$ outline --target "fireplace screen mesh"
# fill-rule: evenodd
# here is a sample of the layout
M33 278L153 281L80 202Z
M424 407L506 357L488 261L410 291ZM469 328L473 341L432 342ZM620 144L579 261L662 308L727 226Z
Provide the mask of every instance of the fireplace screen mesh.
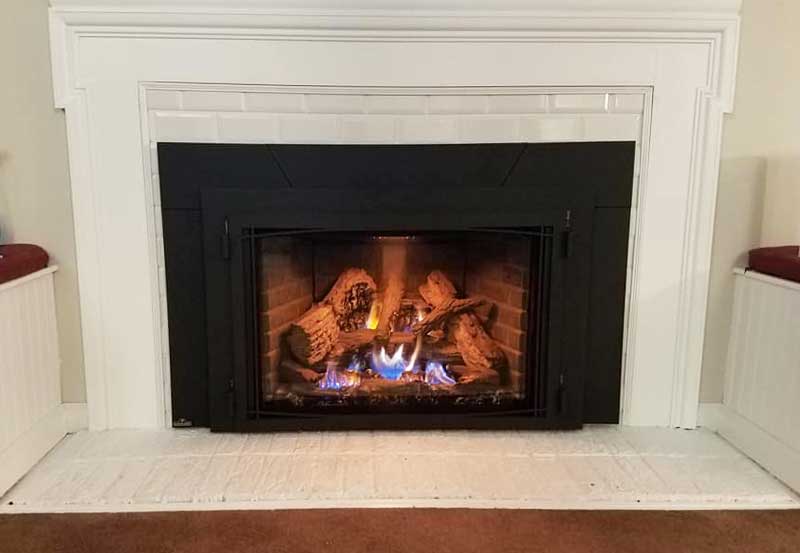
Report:
M291 231L250 233L244 236L251 264L254 379L256 413L453 412L524 410L545 415L547 304L553 228L540 227L527 229L404 233Z

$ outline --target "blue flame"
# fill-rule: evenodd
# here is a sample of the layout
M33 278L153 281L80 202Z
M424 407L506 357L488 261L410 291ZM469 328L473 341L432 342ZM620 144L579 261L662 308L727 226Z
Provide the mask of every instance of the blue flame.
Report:
M361 378L358 372L348 370L340 373L334 363L328 363L324 377L318 383L318 387L323 390L339 390L357 386L361 383Z
M371 368L382 377L389 380L398 380L407 369L407 364L403 356L403 345L400 345L390 358L385 349L382 346L379 353L373 352L372 359Z
M436 385L449 386L455 385L456 381L447 374L443 365L436 361L427 361L425 368L425 382L432 386Z
M364 359L358 355L354 355L351 360L346 370L353 372L360 373L364 371L366 367L366 363Z

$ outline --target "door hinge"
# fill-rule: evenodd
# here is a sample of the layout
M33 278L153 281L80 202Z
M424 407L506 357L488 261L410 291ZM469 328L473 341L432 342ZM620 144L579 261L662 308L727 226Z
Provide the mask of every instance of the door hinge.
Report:
M221 254L222 258L226 260L230 259L230 233L229 222L227 218L225 218L221 238Z
M571 251L570 245L571 247L570 240L572 231L571 218L571 210L567 210L565 214L564 222L564 226L562 230L562 258L569 258Z

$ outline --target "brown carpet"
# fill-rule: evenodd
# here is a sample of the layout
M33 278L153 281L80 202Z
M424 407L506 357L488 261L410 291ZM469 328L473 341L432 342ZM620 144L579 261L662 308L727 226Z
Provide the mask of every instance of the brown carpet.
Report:
M179 512L108 514L0 515L0 550L4 553L72 552L135 553L179 552L208 553L282 552L301 553L481 552L528 553L540 551L550 553L705 552L790 553L800 552L800 510L788 511L665 512L480 510L448 509L346 509L334 510Z

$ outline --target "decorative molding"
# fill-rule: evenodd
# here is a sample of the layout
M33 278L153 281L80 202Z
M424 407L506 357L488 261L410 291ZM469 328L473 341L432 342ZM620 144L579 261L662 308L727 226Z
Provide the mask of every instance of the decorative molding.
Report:
M473 1L426 3L425 9L406 9L402 1L325 3L312 7L303 2L277 2L273 0L199 0L163 3L156 0L50 0L51 53L56 106L63 107L70 90L77 88L73 73L76 41L83 36L210 38L232 38L256 40L284 40L433 41L469 40L474 42L515 41L606 42L621 41L649 43L702 42L711 46L709 91L718 98L726 112L732 112L737 66L740 0L603 0L574 0L566 7L556 0L506 0L489 10Z
M759 464L796 492L800 492L800 451L791 447L751 421L738 414L728 407L720 403L700 403L698 424L717 433Z
M643 122L657 134L644 136L639 175L641 185L632 228L639 229L645 221L665 218L653 204L666 200L674 216L687 222L682 236L661 229L646 236L635 235L628 325L637 330L626 336L626 370L623 420L627 423L694 427L696 418L722 117L732 107L738 37L738 0L604 1L575 0L567 10L549 0L505 1L488 12L465 0L453 5L427 4L424 10L404 11L400 1L371 4L352 2L331 8L323 3L301 10L295 1L281 4L265 0L172 2L142 2L56 0L50 12L54 86L57 105L67 110L84 334L91 428L104 428L110 425L161 426L167 424L169 398L152 398L152 390L162 390L167 363L157 351L165 337L158 332L143 340L140 349L122 355L107 327L121 328L113 307L120 258L103 245L114 218L107 207L130 195L126 220L147 240L124 234L133 256L139 256L144 240L151 260L158 258L153 219L131 220L154 196L153 190L130 192L146 182L151 160L147 120L141 120L141 85L208 87L237 83L243 90L273 82L288 88L314 86L326 92L372 83L390 89L423 84L432 90L533 86L653 87L658 109ZM640 271L658 282L651 251L663 239L672 251L679 243L683 253L668 271L680 270L681 278L659 287L641 287ZM346 60L359 52L390 54L410 79L399 80L399 70L384 72L385 62L356 67L345 62L330 74L331 61L322 61L335 50ZM675 330L664 330L674 343L668 348L657 342L653 330L641 331L656 318L654 293L669 295L664 316L675 320ZM422 43L440 58L427 60L429 69L450 59L444 53L470 56L470 64L440 65L456 78L444 83L444 72L427 72L409 53ZM108 389L109 380L124 375L129 387L140 388L136 407L105 401L119 390ZM205 49L204 66L176 63L182 41ZM510 46L520 51L517 61L498 68L472 56L507 55ZM146 291L157 306L158 274L131 287L142 302ZM691 110L693 123L679 127L665 111L673 106ZM129 365L152 354L145 379L134 380ZM141 149L134 155L144 175L134 175L133 152L123 156L119 149L135 140ZM525 67L521 79L508 74L522 59L543 60ZM124 188L109 167L111 157L124 170ZM299 65L270 54L297 56L302 50L304 63ZM680 202L664 190L668 183L680 186ZM158 326L159 311L154 307L145 326ZM689 143L692 152L677 159L669 150L684 150ZM663 393L670 371L672 392L665 402ZM110 56L125 56L125 63L114 63ZM641 268L640 256L649 256L647 268ZM474 67L485 67L476 83ZM151 362L161 376L149 374ZM583 82L577 75L583 70L589 77ZM689 157L688 174L681 169ZM598 58L608 50L608 61ZM682 100L693 97L693 107Z

